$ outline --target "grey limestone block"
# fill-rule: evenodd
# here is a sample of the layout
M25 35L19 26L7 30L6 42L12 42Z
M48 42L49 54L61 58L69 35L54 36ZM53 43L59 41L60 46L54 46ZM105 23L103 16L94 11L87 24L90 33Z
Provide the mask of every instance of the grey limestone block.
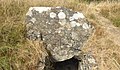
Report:
M27 38L31 40L41 40L45 42L46 44L45 48L50 52L52 57L57 61L63 61L71 58L75 56L77 56L81 53L81 49L88 39L92 34L94 30L94 26L90 23L87 20L85 16L81 12L73 11L73 10L61 7L30 7L29 10L26 15L26 22Z

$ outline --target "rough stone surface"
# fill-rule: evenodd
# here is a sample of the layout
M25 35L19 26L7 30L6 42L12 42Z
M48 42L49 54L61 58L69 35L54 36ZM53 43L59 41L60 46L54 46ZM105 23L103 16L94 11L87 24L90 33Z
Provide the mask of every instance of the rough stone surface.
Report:
M47 49L51 54L53 58L57 61L63 61L72 58L73 56L77 56L79 55L81 51L80 49L88 39L89 37L93 32L94 28L86 19L84 15L80 12L72 11L72 10L61 7L31 7L27 13L27 17L26 21L28 23L26 24L27 30L27 38L29 38L31 40L42 40L46 43L46 47Z

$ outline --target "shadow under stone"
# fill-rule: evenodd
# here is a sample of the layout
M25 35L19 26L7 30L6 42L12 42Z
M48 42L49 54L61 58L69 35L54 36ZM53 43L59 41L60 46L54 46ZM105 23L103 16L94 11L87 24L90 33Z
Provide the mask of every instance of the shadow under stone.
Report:
M78 70L79 60L78 60L73 57L74 58L69 59L64 61L58 62L53 63L53 69L56 70Z

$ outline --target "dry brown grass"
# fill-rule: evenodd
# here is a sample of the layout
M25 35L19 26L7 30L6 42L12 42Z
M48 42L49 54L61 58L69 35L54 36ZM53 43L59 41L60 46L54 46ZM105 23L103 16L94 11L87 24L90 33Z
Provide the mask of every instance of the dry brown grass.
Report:
M17 60L15 67L16 65L16 69L23 70L38 70L35 68L38 68L38 65L39 61L43 61L44 60L40 58L46 58L44 57L48 55L45 49L44 47L43 49L43 43L38 41L30 41L28 40L26 44L25 43L24 47L22 47L19 49L17 58L18 62Z
M89 19L88 20L95 25L96 30L94 34L90 39L88 43L88 44L85 45L87 46L82 49L86 52L94 53L93 54L95 57L98 63L98 66L100 70L119 70L120 68L120 51L119 53L120 49L120 28L115 27L111 24L113 23L115 23L111 21L111 17L113 20L115 16L116 17L120 17L120 15L117 13L120 13L119 9L120 7L120 3L110 3L102 2L104 3L94 4L94 3L90 5L88 5L86 13L85 13ZM115 13L112 11L116 11ZM117 12L116 10L117 8ZM114 17L112 17L113 15ZM116 18L118 19L120 18ZM92 12L89 12L90 11Z
M83 49L86 53L88 52L92 53L95 57L98 63L98 66L100 70L119 70L120 64L119 59L120 61L119 57L120 59L120 52L119 54L120 48L120 40L116 39L118 40L114 39L117 37L120 38L120 36L116 36L117 34L113 32L112 33L109 29L109 25L108 27L104 26L106 27L99 25L101 26L97 26L96 30L93 36L92 37ZM119 28L118 30L114 29L114 27L110 27L110 29L115 30L115 32L118 32ZM119 41L119 43L115 43L118 41ZM120 32L118 33L119 35L120 33Z
M79 0L0 0L0 70L35 70L37 63L38 60L43 60L39 58L46 56L44 55L47 55L44 48L43 49L42 43L25 40L25 29L24 25L25 15L29 8L29 7L34 6L61 6L65 7L70 8L76 11L82 11L91 23L95 25L96 31L92 37L93 38L90 38L89 42L85 48L83 48L84 52L92 52L95 57L98 63L100 70L119 70L120 68L120 52L119 54L120 48L120 38L119 34L120 34L119 30L120 29L113 26L112 23L117 26L119 27L120 25L119 21L120 19L120 2L108 2L110 1L97 3L95 2L91 2L90 4L86 2L79 2Z

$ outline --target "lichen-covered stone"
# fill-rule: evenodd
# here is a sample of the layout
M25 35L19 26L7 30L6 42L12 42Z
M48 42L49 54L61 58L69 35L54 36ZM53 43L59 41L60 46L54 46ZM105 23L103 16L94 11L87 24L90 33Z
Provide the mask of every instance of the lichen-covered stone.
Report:
M80 12L72 11L72 10L61 7L31 7L26 15L27 17L26 21L27 33L27 38L31 40L42 40L46 43L46 47L47 49L51 54L53 58L57 61L63 61L79 55L81 51L81 47L83 47L83 46L88 39L91 34L92 34L94 29L93 25L90 24L86 19L84 15Z

